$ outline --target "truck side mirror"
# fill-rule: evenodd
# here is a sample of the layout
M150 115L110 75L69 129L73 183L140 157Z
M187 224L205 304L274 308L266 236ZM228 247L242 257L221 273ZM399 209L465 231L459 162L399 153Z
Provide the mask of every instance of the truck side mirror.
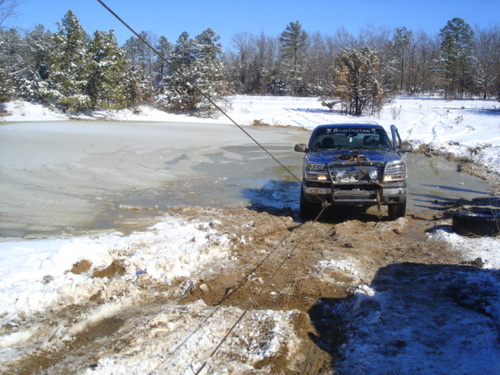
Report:
M413 148L411 144L407 142L403 142L405 143L402 143L400 148L399 151L402 152L409 152L413 151Z
M294 148L294 151L299 152L301 152L306 153L307 151L307 146L308 145L300 143L302 144L296 144Z

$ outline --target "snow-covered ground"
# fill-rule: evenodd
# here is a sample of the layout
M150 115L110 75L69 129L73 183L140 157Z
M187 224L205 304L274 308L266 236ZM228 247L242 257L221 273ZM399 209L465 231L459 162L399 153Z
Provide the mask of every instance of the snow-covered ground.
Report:
M128 252L127 272L122 278L122 283L145 274L167 283L179 276L188 277L208 262L225 261L228 257L226 236L213 230L209 222L193 222L167 216L159 219L159 223L148 230L127 236L117 233L66 239L53 239L18 242L0 242L0 326L15 326L28 317L52 309L58 309L87 299L102 287L103 279L69 272L75 264L84 259L90 260L95 267L108 266L116 253ZM358 118L348 117L329 111L314 98L264 97L235 96L228 113L238 124L247 125L257 122L272 125L295 126L311 129L320 124L336 122L375 122L387 126L396 123L403 138L417 145L427 144L435 150L470 159L500 173L500 106L498 102L477 100L447 101L431 98L399 98L381 112L379 116ZM480 329L481 322L469 322L472 329L467 340L456 341L446 348L457 351L446 353L446 363L433 367L432 354L422 355L418 346L394 340L394 350L379 348L380 342L391 341L390 337L382 337L402 330L403 311L392 312L400 318L386 320L383 331L370 330L374 322L385 317L363 314L363 301L374 297L375 292L368 287L359 289L359 302L347 308L355 317L351 323L359 328L357 337L344 349L362 355L350 364L361 369L351 374L391 374L395 361L405 361L398 373L473 374L500 373L499 350L487 345L472 345L470 341L498 343L498 326L500 322L500 281L492 275L486 281L483 274L469 276L469 284L487 284L491 294L487 308L497 332ZM500 238L465 238L441 229L429 236L429 241L444 240L468 259L482 258L489 269L500 270ZM161 360L157 348L149 348L138 354L121 357L113 354L87 373L114 374L136 373L156 367ZM287 312L268 311L252 317L253 330L259 330L257 322L261 321L273 326L268 333L269 344L260 348L258 361L277 348L285 339L293 349L293 338L287 332ZM3 105L8 114L0 119L5 122L15 122L68 120L68 116L48 110L42 106L16 101ZM104 112L80 118L104 117L120 121L161 121L200 122L199 118L167 114L146 107L135 111ZM225 313L220 312L212 339L200 339L187 343L186 358L177 358L181 362L190 357L194 363L198 361L198 354L214 347L215 333L227 331L235 311L229 309ZM21 344L35 334L36 326L0 335L0 363L15 356L15 344ZM122 309L133 303L135 290L128 290L127 296L117 296L113 306L94 313L83 325L111 315L110 309ZM404 321L406 331L419 330L425 335L427 326L436 326L437 315L429 314L412 322L411 318ZM446 322L447 335L460 337L465 323L461 322ZM377 353L376 370L362 366L363 356ZM246 368L233 368L229 365L219 373L242 373ZM379 293L375 299L378 304L395 303L384 299L384 293ZM221 117L205 121L228 123L227 118ZM474 366L491 357L490 366ZM119 286L107 286L111 295L118 290ZM463 356L468 349L477 351L468 358Z

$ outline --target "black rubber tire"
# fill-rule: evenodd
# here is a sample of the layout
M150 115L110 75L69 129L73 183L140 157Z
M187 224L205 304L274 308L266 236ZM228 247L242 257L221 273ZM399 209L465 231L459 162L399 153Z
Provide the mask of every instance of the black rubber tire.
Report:
M452 227L453 231L459 234L464 235L493 236L499 233L500 221L500 215L486 211L457 211L453 214L452 223Z
M302 190L302 189L301 188L300 199L300 213L301 219L303 222L313 220L317 217L320 211L321 206L318 204L311 203L305 200Z
M392 204L388 205L388 215L390 220L395 220L402 217L405 217L406 213L406 200L405 202L396 204Z

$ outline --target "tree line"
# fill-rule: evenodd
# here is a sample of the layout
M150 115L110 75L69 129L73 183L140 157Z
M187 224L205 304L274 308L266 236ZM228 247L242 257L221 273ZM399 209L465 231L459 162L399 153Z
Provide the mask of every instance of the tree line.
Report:
M475 30L462 19L454 18L446 23L436 36L431 36L421 31L416 33L404 27L391 31L384 29L368 28L355 36L340 28L332 35L308 34L298 21L290 22L278 37L245 33L235 35L232 40L232 50L225 52L215 31L209 28L193 38L184 31L174 43L148 32L141 32L140 38L132 37L119 47L113 31L97 31L91 36L86 33L75 14L69 10L57 25L57 32L51 32L41 25L25 35L14 29L0 31L0 103L16 98L45 104L68 112L101 109L133 108L145 104L171 111L181 111L209 117L214 111L212 102L223 103L226 97L234 94L311 96L318 97L325 106L358 116L368 111L376 112L395 95L440 95L447 99L470 98L498 98L500 87L500 34L498 26ZM160 58L139 39L144 39L160 53Z

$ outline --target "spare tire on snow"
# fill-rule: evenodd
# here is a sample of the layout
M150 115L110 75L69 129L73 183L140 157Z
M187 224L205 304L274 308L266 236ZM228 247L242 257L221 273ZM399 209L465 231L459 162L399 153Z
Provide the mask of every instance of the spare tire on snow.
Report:
M459 234L464 235L492 236L499 233L500 221L500 215L499 215L493 211L483 210L479 211L457 211L453 214L452 223L453 231Z

